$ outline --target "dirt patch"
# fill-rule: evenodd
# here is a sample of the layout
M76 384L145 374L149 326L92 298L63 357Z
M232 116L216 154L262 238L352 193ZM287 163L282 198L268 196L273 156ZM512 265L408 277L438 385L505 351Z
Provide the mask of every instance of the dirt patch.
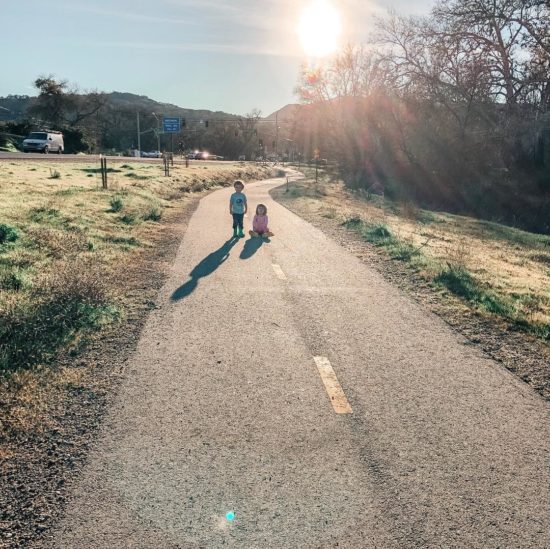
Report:
M321 230L387 279L428 310L438 315L454 329L468 339L472 345L477 345L492 358L501 363L546 399L550 399L550 347L543 342L521 331L511 323L488 317L473 309L459 299L441 289L421 275L419 271L408 263L392 259L382 250L364 240L358 233L346 228L335 214L325 208L311 207L306 201L300 200L301 192L285 192L284 186L271 191L273 198L290 210Z

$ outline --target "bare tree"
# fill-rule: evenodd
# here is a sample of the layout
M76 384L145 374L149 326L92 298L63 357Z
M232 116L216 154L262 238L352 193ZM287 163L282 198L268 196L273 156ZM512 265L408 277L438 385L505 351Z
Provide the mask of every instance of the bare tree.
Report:
M502 100L508 105L514 105L527 86L533 83L531 65L534 56L539 57L538 49L543 57L550 55L550 42L548 38L549 24L549 7L539 0L441 0L433 12L435 17L444 24L445 34L470 41L473 46L483 52L490 64L492 79L492 86L496 101Z
M548 228L544 214L529 205L538 202L531 197L544 194L537 182L536 166L544 166L544 139L542 111L548 110L550 92L549 67L548 3L537 0L441 0L428 18L399 17L393 13L379 21L377 33L370 41L375 47L349 46L323 68L304 72L297 90L305 106L296 122L296 132L302 144L312 143L323 146L327 155L339 160L345 180L352 186L369 186L379 181L389 185L388 196L403 196L441 207L518 219L522 216L527 226ZM517 181L525 199L518 200ZM543 195L540 204L548 203Z

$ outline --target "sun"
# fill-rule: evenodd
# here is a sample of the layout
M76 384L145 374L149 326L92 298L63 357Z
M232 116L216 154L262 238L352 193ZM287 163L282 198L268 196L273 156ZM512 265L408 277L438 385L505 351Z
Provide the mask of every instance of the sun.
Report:
M303 49L308 56L315 57L323 57L331 54L335 52L338 46L338 42L342 29L340 14L331 4L328 0L314 0L311 4L303 10L298 28L298 32Z

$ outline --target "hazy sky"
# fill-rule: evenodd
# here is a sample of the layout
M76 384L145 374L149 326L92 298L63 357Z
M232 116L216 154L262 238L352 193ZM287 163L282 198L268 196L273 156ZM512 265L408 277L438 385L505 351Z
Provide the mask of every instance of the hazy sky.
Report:
M9 94L33 94L32 81L41 74L52 74L86 89L130 92L190 108L202 108L244 114L257 107L266 115L296 99L293 94L300 66L305 60L296 31L301 12L312 0L54 0L0 0L0 97ZM433 0L331 0L343 17L343 40L356 41L366 34L374 16L393 8L397 13L424 14L429 10Z

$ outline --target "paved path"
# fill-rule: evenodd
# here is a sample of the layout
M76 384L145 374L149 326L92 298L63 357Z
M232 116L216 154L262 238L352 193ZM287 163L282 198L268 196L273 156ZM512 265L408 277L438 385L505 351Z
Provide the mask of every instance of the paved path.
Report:
M267 203L276 237L260 246L258 240L232 241L227 205L230 189L221 190L203 199L188 228L169 279L159 298L159 308L151 315L120 392L52 544L53 548L150 548L241 547L245 548L344 547L549 547L548 406L525 385L467 343L438 318L426 312L319 231L271 200L267 191L282 181L272 180L246 186L249 204ZM225 518L230 510L236 515L232 522ZM324 382L334 390L330 399Z

